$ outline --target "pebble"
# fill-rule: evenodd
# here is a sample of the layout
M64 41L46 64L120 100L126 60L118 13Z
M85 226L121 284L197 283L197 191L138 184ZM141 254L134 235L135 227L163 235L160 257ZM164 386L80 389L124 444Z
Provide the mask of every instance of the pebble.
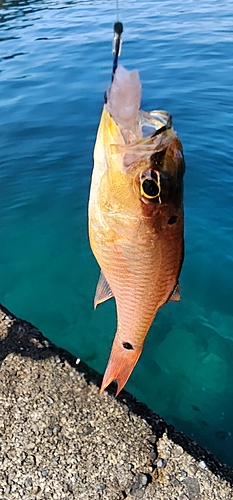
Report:
M28 476L25 480L24 484L25 488L30 489L32 488L33 484L32 479L29 477Z
M33 494L36 495L40 492L40 488L37 484L36 487L35 485L32 491Z
M178 445L178 446L175 447L173 451L173 455L175 458L179 458L183 453L183 449L182 447Z
M195 475L197 471L197 467L193 464L189 465L189 474L191 475Z
M191 500L197 500L199 497L200 489L198 480L196 478L192 478L188 477L184 480L185 485L187 489L188 495L190 499Z
M47 395L45 397L45 401L49 404L53 404L54 403L54 399L51 397Z
M202 460L202 461L199 462L199 465L200 469L204 470L205 468L206 470L207 466L206 462Z
M186 478L187 476L187 472L183 470L179 471L177 475L176 474L176 478L180 481L183 481L185 477Z
M142 473L138 475L138 480L140 485L142 486L146 486L148 481L148 479L146 475L146 474L145 474Z
M165 459L161 458L157 461L157 467L160 468L165 468L167 463L167 461Z
M102 491L106 489L106 485L103 483L101 483L97 485L97 491Z
M141 489L135 489L133 487L130 491L130 494L134 497L140 499L144 496L145 491ZM130 497L131 499L131 496Z
M156 458L157 454L154 452L150 452L149 457L153 462Z
M146 484L147 486L148 480L147 475L143 473L140 473L135 476L135 481L131 487L130 490L130 494L137 498L142 498L143 494L144 495Z
M57 424L57 425L54 426L53 431L52 431L55 436L58 435L58 434L61 430L61 426Z
M47 477L49 474L49 470L44 470L41 472L41 476L43 477Z
M149 438L149 441L153 444L155 444L157 439L155 435L151 435Z

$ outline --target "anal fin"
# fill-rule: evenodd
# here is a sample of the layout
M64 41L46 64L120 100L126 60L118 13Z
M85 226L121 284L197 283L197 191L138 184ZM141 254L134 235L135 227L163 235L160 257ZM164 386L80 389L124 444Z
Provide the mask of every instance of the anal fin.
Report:
M180 287L178 282L174 289L169 299L169 301L180 301Z
M94 299L94 309L96 309L97 305L113 297L113 294L111 289L102 272L101 270L100 274L96 289L96 291Z

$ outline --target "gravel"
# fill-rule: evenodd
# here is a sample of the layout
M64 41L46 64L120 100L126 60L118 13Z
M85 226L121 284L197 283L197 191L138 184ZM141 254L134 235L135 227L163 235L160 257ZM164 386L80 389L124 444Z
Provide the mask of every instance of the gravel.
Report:
M0 500L52 500L108 500L133 500L141 498L147 500L233 500L233 471L195 443L176 430L125 391L116 400L112 387L100 397L98 391L101 377L81 361L53 345L32 325L17 318L0 305Z

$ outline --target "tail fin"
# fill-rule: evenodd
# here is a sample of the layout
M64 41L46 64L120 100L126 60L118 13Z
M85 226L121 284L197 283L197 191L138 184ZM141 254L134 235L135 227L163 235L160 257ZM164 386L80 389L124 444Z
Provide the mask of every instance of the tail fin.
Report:
M117 382L117 389L116 396L118 395L125 385L131 374L139 358L142 351L142 346L135 348L128 342L121 342L117 334L114 339L110 356L99 393L102 394L103 392L113 380Z

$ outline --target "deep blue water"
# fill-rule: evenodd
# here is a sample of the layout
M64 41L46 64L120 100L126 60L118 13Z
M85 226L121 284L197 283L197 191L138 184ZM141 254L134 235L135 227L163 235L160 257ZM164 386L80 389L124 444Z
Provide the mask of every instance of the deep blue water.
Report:
M40 1L10 1L0 2L0 115L1 137L0 182L0 301L13 312L36 325L55 343L64 347L100 371L104 371L115 329L115 309L113 300L103 304L94 312L92 306L95 287L98 277L98 268L90 251L87 236L87 204L92 162L92 152L103 101L103 95L110 82L112 60L111 49L113 24L116 19L115 1ZM216 454L221 460L233 465L233 360L233 180L232 169L233 147L233 120L232 97L233 79L232 34L233 0L187 1L128 0L120 3L120 18L124 24L124 37L121 60L127 69L139 69L143 88L142 109L165 109L173 115L173 123L183 143L186 158L185 193L186 255L181 278L182 302L166 305L159 313L148 335L143 353L126 388L170 422Z

